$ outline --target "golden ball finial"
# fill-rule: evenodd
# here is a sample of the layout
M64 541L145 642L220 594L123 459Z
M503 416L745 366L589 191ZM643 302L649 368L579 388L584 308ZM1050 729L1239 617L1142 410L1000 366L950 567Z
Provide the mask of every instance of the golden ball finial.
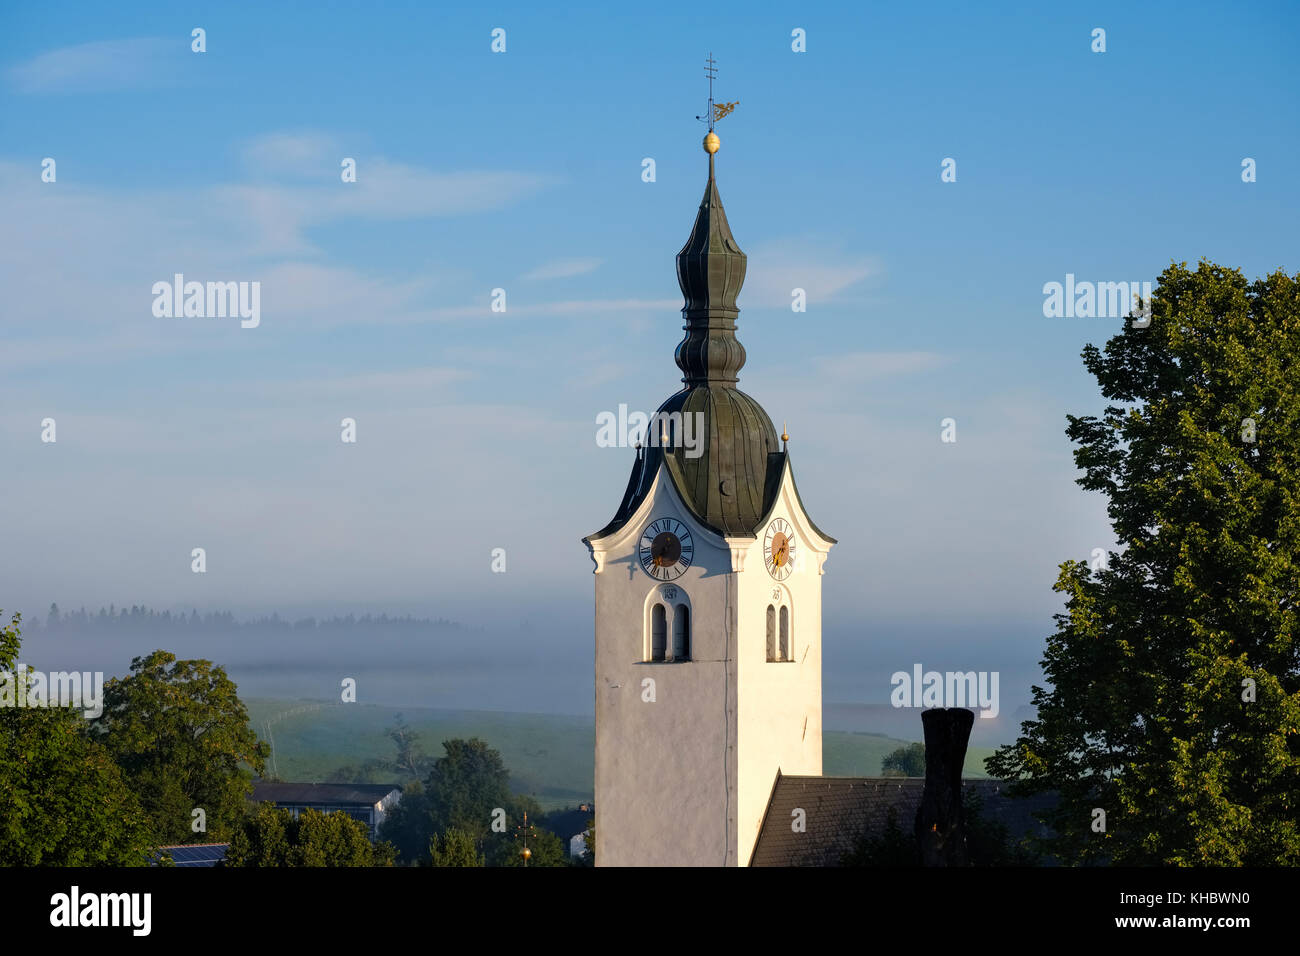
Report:
M783 423L783 432L781 436L783 442L789 442L788 428L786 424L787 423Z
M524 847L521 854L525 860L531 859L531 851L528 847Z
M719 138L714 132L710 131L705 137L703 141L703 147L706 152L710 154L716 153L720 147L720 142Z

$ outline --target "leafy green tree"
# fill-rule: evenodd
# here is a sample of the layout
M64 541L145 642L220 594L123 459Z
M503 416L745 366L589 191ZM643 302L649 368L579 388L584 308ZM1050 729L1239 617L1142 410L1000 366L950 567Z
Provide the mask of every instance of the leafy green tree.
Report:
M302 810L296 820L287 808L278 808L263 802L247 814L231 838L225 861L226 867L360 867L392 865L393 849L387 843L370 844L368 826L341 812L325 813L312 809Z
M408 864L416 864L422 862L432 840L438 834L433 825L428 796L422 783L416 781L405 785L400 801L390 809L381 828L381 836L395 847L399 859Z
M926 772L925 747L923 743L913 743L906 746L898 748L884 757L881 764L883 776L924 777Z
M297 862L293 865L321 867L364 866L384 866L392 864L394 856L392 846L385 843L371 843L369 829L367 825L341 812L324 813L308 809L298 815L296 836Z
M394 725L387 728L387 734L396 747L396 755L392 765L393 770L403 777L418 778L427 772L429 761L423 750L420 740L420 734L412 729L405 720L403 714L399 713L395 715Z
M9 624L0 624L0 672L12 673L18 664L22 644L21 633L21 613L14 613ZM0 608L0 621L4 612Z
M484 856L476 849L473 838L466 832L453 827L440 838L436 835L429 841L430 865L434 867L482 867L486 865Z
M444 742L444 755L436 760L425 784L431 832L443 832L455 828L467 833L492 866L504 865L510 858L514 828L521 823L525 811L537 816L537 807L532 801L512 794L509 784L509 773L499 752L479 738L449 740ZM505 824L504 832L492 829L498 818ZM497 810L505 811L503 819Z
M292 847L290 835L294 822L288 809L276 808L271 803L262 803L252 810L231 837L225 858L225 865L233 867L265 867L290 865Z
M479 738L454 739L444 742L444 755L436 760L425 786L430 799L430 810L435 832L443 832L453 827L461 829L479 841L490 832L493 811L497 808L510 809L516 802L509 785L509 773L499 752Z
M479 738L447 740L443 743L444 755L436 759L425 783L408 785L399 804L390 812L383 829L383 837L393 843L403 861L413 863L427 861L428 848L434 836L455 829L468 835L490 866L508 865L515 851L514 840L515 828L521 824L525 811L532 819L540 816L539 807L531 798L513 794L510 789L509 774L499 752ZM504 830L493 830L495 820L502 820Z
M1183 865L1295 865L1300 862L1300 661L1297 649L1297 607L1300 602L1300 278L1278 272L1249 284L1240 272L1202 261L1195 270L1174 263L1160 277L1146 328L1128 324L1100 350L1089 344L1081 357L1109 403L1100 416L1068 417L1082 488L1104 494L1119 551L1094 569L1082 562L1063 563L1055 588L1067 597L1041 664L1051 688L1033 687L1037 718L1023 723L1020 738L986 761L989 772L1026 792L1056 791L1060 803L1046 819L1058 834L1045 848L1064 862Z
M137 800L110 755L88 735L84 716L78 710L61 707L39 708L1 706L0 711L0 866L138 866L146 864L155 842ZM14 682L21 643L21 615L14 614L9 624L0 626L0 680Z
M531 855L527 858L527 867L561 867L571 865L563 839L546 829L530 827L526 845ZM496 865L511 867L521 867L526 864L523 856L524 842L522 836L516 835L508 846L502 845L505 852L501 853L499 861Z
M582 866L591 867L595 866L595 822L593 817L587 821L586 827L583 835L584 839L584 851L580 861Z
M133 659L128 677L106 682L104 715L94 724L98 737L121 768L140 799L154 831L164 843L209 842L226 839L243 818L253 775L261 772L271 749L249 728L247 712L225 670L205 660L178 661L174 655L159 649L146 657ZM191 831L192 809L204 809L207 831L197 834Z
M1006 826L987 815L982 798L977 790L968 790L963 795L963 818L968 857L972 865L997 867L1012 866L1035 866L1041 864L1040 856L1032 847L1027 839L1016 840L1012 838Z
M526 812L531 835L541 829L534 821L542 816L539 805L531 798L523 795L512 795L511 799L500 808L506 812L503 821L506 830L500 832L491 828L479 838L478 844L485 854L488 865L493 867L514 865L516 855L522 847L520 836Z

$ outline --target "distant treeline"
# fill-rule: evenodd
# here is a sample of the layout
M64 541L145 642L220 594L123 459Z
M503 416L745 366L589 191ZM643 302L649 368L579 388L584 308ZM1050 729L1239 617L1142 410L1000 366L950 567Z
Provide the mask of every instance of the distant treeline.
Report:
M136 605L118 608L114 605L89 612L83 607L75 611L62 611L56 603L51 606L44 622L34 619L23 623L24 631L53 633L92 630L129 631L133 633L162 632L223 632L239 631L258 632L305 632L336 633L359 629L370 631L376 628L391 630L465 629L461 623L442 618L436 619L367 614L359 617L353 614L320 619L313 617L290 620L276 614L240 621L230 612L158 612L148 607Z

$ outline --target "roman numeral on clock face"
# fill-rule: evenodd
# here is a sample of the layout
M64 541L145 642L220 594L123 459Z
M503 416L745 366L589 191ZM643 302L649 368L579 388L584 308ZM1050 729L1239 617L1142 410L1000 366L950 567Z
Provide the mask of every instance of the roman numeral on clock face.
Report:
M645 572L657 581L669 581L681 576L692 564L694 551L692 535L684 523L672 518L657 518L646 526L638 543L638 560Z

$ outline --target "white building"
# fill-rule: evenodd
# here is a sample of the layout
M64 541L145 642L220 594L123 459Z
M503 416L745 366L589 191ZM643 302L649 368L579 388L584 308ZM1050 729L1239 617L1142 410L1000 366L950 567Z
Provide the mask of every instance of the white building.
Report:
M600 865L744 865L749 862L778 774L818 776L822 771L821 682L821 574L832 540L806 514L794 481L786 434L779 437L764 407L735 386L746 355L734 332L747 261L730 230L713 175L718 138L709 132L709 179L691 235L676 259L686 332L675 353L685 387L664 401L651 425L650 442L639 450L622 502L607 526L584 539L595 564L596 862ZM693 415L700 446L688 448L679 430L684 417Z

